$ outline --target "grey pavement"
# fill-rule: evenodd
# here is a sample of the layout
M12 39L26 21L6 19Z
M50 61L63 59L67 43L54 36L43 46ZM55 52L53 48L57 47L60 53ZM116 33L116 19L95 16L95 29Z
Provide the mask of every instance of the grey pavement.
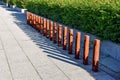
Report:
M100 59L100 68L99 72L93 72L91 67L91 63L88 65L83 65L81 59L76 60L75 58L74 60L74 55L69 55L68 56L67 51L64 51L55 44L40 34L34 29L28 25L26 23L26 19L25 14L18 12L13 9L7 8L6 6L2 5L0 5L0 80L115 80L118 78L115 78L108 73L111 71L111 73L114 72L113 74L114 76L117 72L118 74L120 69L115 66L114 65L109 68L105 66L104 65L104 64L108 65L112 64L110 62L114 61L113 59L105 56L105 58ZM112 67L115 71L110 70ZM116 62L115 63L116 65L120 65Z

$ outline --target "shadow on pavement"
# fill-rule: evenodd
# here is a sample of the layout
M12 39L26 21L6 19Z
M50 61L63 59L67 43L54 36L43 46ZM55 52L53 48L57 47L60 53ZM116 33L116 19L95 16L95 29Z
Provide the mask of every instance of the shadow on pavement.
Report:
M55 44L47 38L38 32L33 28L31 26L27 25L26 21L26 17L25 14L18 12L13 9L3 6L2 7L9 11L13 11L14 12L10 15L14 16L17 20L19 20L19 22L17 21L13 22L16 23L21 30L30 37L32 41L36 43L36 45L37 45L44 50L42 51L48 54L47 55L48 57L56 59L70 64L80 67L84 69L92 76L96 79L97 79L96 75L99 75L99 72L97 73L92 72L91 62L88 66L82 64L82 58L78 59L78 60L74 58L74 57L73 53L72 55L69 55L67 51L62 50L62 47L58 47L57 44Z

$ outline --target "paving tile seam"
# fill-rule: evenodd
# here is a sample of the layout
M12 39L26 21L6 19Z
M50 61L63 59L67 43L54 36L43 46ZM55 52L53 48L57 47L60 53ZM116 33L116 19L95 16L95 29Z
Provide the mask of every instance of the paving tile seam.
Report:
M10 73L12 80L14 80L13 75L9 61L4 47L3 42L1 38L0 36L0 38L1 44L3 48L3 50L5 54L4 53L7 63Z
M48 56L48 58L59 70L70 80L71 80L67 74L63 71L62 70L56 63L55 65L55 61L54 63Z
M0 48L1 46L0 50L3 50L3 48L1 40L1 35L0 37Z
M59 66L58 66L49 56L48 59L60 70L69 80L73 80L71 79L70 78ZM52 47L56 47L54 46L52 45ZM45 36L44 38L46 39Z
M7 63L10 73L12 80L14 80L13 75L10 64L8 58L8 57L5 50L3 42L1 38L1 37L0 35L1 44L3 48L3 50L5 54L4 53ZM3 20L5 19L1 19L4 21L2 22L7 23ZM4 17L2 17L0 16L2 18Z

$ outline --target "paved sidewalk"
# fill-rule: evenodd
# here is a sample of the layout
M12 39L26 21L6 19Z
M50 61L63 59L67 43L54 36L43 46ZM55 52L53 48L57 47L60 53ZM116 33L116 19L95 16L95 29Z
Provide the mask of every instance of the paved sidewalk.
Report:
M73 56L74 55L69 55L64 52L62 54L61 52L56 45L51 42L47 39L41 35L35 30L26 24L25 14L15 11L12 9L8 8L3 5L0 5L0 80L115 80L115 79L106 73L101 70L99 72L95 73L91 70L91 64L87 66L86 66L82 64L82 60L75 60Z

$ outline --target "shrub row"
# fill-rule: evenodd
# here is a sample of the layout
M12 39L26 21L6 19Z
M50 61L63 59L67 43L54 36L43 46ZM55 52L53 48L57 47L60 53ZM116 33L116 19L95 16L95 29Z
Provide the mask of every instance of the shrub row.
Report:
M10 3L8 4L14 5L21 8L25 8L26 3L30 0L2 0L6 3Z
M27 10L37 14L53 20L64 24L81 30L85 32L88 32L94 34L98 36L102 39L110 40L115 42L119 42L120 44L120 4L119 6L120 0L13 0L18 2L12 4L19 5L21 6L19 7L23 7L29 9Z

